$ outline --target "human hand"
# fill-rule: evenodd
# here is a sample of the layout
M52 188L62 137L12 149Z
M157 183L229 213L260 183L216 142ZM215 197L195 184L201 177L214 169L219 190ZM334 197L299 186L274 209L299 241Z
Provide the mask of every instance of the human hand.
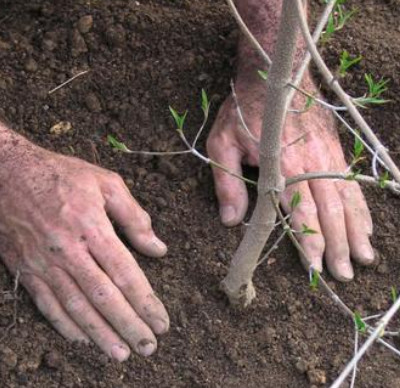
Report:
M28 291L39 309L54 327L67 339L82 341L92 340L108 355L120 361L127 360L131 349L146 357L156 350L157 342L154 334L163 334L169 329L169 317L162 303L155 295L146 277L129 251L117 236L109 218L116 221L122 229L130 243L139 251L147 256L160 257L166 255L167 247L154 234L149 216L132 197L128 189L118 175L75 158L58 155L31 145L25 155L15 158L9 157L0 169L0 188L0 255L12 274L20 273L20 281Z
M372 230L372 221L366 202L359 186L356 182L325 180L312 180L302 182L287 188L280 197L282 207L287 213L291 212L290 203L294 192L299 191L302 199L292 214L292 225L295 230L301 230L303 224L319 232L313 235L299 235L300 242L315 269L322 271L322 258L325 250L325 261L330 272L337 280L348 281L355 277L350 258L364 265L372 264L374 257L374 253L369 240ZM319 107L312 107L307 113L297 114L289 113L283 131L281 161L282 173L286 178L313 171L345 171L347 167L342 149L337 134L333 118L330 113ZM259 166L258 145L245 131L237 115L235 102L230 95L221 107L207 142L208 156L238 174L242 174L241 164ZM245 183L215 167L213 170L216 194L219 202L222 222L227 226L238 225L243 219L247 210L248 200ZM259 87L250 87L238 89L238 100L244 115L247 126L255 138L260 139L265 97Z

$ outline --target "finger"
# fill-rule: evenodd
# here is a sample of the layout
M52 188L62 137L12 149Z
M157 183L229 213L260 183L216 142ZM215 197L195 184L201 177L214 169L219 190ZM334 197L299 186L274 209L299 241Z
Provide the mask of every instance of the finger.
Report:
M72 341L79 341L88 342L89 338L67 314L57 299L53 292L44 281L37 277L32 275L27 276L22 276L21 281L24 286L33 299L35 304L43 315L62 336Z
M227 226L234 226L240 223L243 219L246 213L248 205L248 198L247 191L244 181L228 173L217 167L213 166L212 170L213 172L216 194L219 204L219 210L222 223ZM207 142L207 149L210 159L218 163L237 175L242 175L241 161L243 156L240 150L234 145L223 139L222 136L215 136L209 138Z
M98 266L92 257L88 252L82 251L80 252L68 252L68 271L70 275L76 282L92 306L106 319L119 335L121 335L136 352L144 356L149 356L157 349L157 342L151 330L136 313L117 287L103 271Z
M360 188L356 182L337 182L338 191L342 200L344 207L344 211L346 223L347 236L350 248L351 257L363 265L371 265L374 261L374 252L368 237L372 231L371 217Z
M318 233L309 235L299 233L297 236L310 262L306 262L305 258L301 257L303 264L308 271L310 263L316 271L322 272L322 260L325 247L325 242L321 230L318 218L317 209L307 182L301 182L298 184L290 186L281 194L281 203L284 210L287 214L292 213L292 227L296 230L301 231L304 225L311 229L315 230ZM293 210L291 207L291 203L293 196L296 192L300 193L300 202Z
M352 197L351 201L356 208L359 215L364 223L365 223L364 228L366 228L368 235L371 236L373 232L373 223L371 215L367 204L364 196L358 183L341 180L337 180L336 184L339 194L346 187L351 186L352 188L350 192L345 192L341 195L343 202L350 201L345 197ZM346 171L348 167L344 157L342 149L339 142L334 142L333 147L333 152L336 156L332 161L332 166L335 170L340 171ZM346 224L347 222L347 215L346 217Z
M107 180L107 184L103 182L103 187L102 191L106 202L105 207L106 211L122 228L130 243L139 251L147 256L156 257L161 257L165 255L167 251L167 247L161 240L157 238L152 228L150 216L140 206L132 196L120 177L117 175L112 175L113 178Z
M86 234L89 250L92 255L122 293L142 319L149 325L156 334L162 334L168 331L169 327L169 318L166 310L161 302L155 295L150 285L143 272L124 244L117 238L110 222L99 229Z
M66 272L59 268L52 268L49 272L49 279L51 279L51 285L54 292L61 303L65 310L81 329L108 355L122 362L128 358L130 353L129 348L111 328L107 322L103 319L70 276Z
M341 281L348 281L354 278L354 274L350 259L349 244L348 246L345 220L343 205L334 183L327 180L311 180L309 183L313 197L317 206L320 223L326 244L326 252L325 256L328 269L335 278Z

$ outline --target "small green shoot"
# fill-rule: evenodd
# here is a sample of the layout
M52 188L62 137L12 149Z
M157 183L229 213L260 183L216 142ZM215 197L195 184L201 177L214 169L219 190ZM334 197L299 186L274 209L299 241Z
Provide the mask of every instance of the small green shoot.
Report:
M339 72L340 76L344 77L349 69L360 62L362 60L362 56L361 55L357 57L353 58L352 58L347 50L344 50L341 55L340 58L340 63Z
M268 71L260 70L258 70L258 73L261 78L265 81L267 80L268 76Z
M374 81L374 80L371 74L365 74L365 78L368 88L368 93L362 97L354 99L354 102L361 107L365 108L367 104L384 104L390 101L385 99L381 98L382 93L388 90L387 85L389 81L382 78L378 81Z
M384 189L386 187L387 183L389 180L389 175L388 171L385 171L382 176L379 177L379 184L380 188Z
M202 92L201 96L202 98L201 105L202 109L205 116L206 117L207 117L209 113L210 103L207 95L205 90L203 89L202 88Z
M354 314L354 319L355 325L357 329L360 333L366 333L367 329L367 327L365 323L361 317L360 313L356 311Z
M302 233L302 234L307 236L317 234L319 233L317 231L310 228L305 224L303 222L302 226L302 230L299 232Z
M393 303L395 303L398 297L397 293L397 289L393 286L391 288L391 298Z
M320 278L320 273L316 270L312 268L310 270L310 287L313 292L314 292L318 289Z
M359 137L355 137L354 150L354 157L355 159L359 159L361 157L362 153L364 150L364 145L360 139Z
M108 143L115 149L116 149L123 152L129 152L129 150L124 143L120 142L114 137L112 135L108 135L107 138Z
M188 112L187 110L182 114L180 114L170 106L169 105L169 109L175 121L177 128L178 132L183 132L183 128L186 117Z
M333 12L330 14L326 28L322 35L322 40L321 38L322 43L326 43L332 36L336 32L342 29L350 18L357 12L357 8L347 12L343 6L346 0L337 0Z
M290 204L290 208L291 206L292 212L300 203L302 198L301 197L301 193L299 191L295 191L293 195Z
M312 96L307 96L305 107L304 111L308 111L315 103L315 98L311 97Z
M357 171L352 171L351 173L346 176L345 180L349 181L353 181L357 179L357 176L361 174L361 170L359 169L355 170Z
M363 143L359 137L360 136L359 131L358 134L359 136L355 136L355 139L353 149L353 159L351 163L351 167L353 167L358 163L364 159L366 158L362 156L362 154L364 151L365 147Z

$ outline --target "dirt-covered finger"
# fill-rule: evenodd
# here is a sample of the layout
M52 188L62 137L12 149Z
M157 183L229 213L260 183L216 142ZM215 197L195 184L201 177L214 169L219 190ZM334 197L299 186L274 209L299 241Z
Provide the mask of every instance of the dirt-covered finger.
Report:
M136 312L152 329L157 334L162 334L168 331L169 327L169 318L166 310L162 303L155 295L150 284L134 258L129 251L114 233L111 222L98 230L86 236L90 252L97 262L103 269L126 298Z
M102 182L102 191L106 202L105 207L106 212L117 222L132 245L139 251L147 256L156 257L161 257L165 255L167 251L167 247L155 234L153 230L150 217L137 202L132 196L120 177L114 174L106 180Z
M215 189L219 204L219 210L222 223L227 226L234 226L240 223L243 219L246 213L248 205L248 196L246 186L243 180L230 174L217 166L212 167L214 179ZM242 177L242 168L241 166L243 154L235 145L226 140L221 136L210 136L207 142L207 149L209 158L236 174Z
M346 224L347 236L350 248L350 253L352 258L361 264L366 265L371 265L374 261L374 251L371 245L369 238L371 231L372 225L370 222L370 214L358 184L354 182L345 182L340 188L339 192L343 202Z
M327 267L332 275L337 279L341 281L348 281L353 279L354 273L350 260L350 254L349 245L347 239L345 217L343 204L334 182L327 180L312 180L309 183L313 197L317 207L319 219L326 245L326 251L325 255Z
M54 268L49 271L49 279L51 279L51 286L55 294L66 312L83 331L109 356L120 361L126 360L130 354L129 346L120 338L106 321L99 313L73 279L64 271L58 268Z
M21 277L21 281L24 286L33 299L35 304L43 315L62 336L72 341L88 342L89 338L74 321L74 320L70 318L62 306L54 293L44 281L33 275L26 275Z
M147 356L155 352L157 345L156 339L152 331L138 315L132 306L124 296L119 288L112 282L110 278L97 264L91 255L87 252L82 251L80 252L68 252L68 271L70 275L76 282L89 302L109 323L116 332L140 355ZM135 284L138 290L143 284Z
M311 263L303 262L307 270L310 263L315 269L321 272L323 267L322 262L323 255L325 248L325 242L321 230L318 218L317 209L307 182L302 182L298 184L290 186L281 194L281 203L284 210L287 214L291 214L291 218L292 228L299 232L296 235Z

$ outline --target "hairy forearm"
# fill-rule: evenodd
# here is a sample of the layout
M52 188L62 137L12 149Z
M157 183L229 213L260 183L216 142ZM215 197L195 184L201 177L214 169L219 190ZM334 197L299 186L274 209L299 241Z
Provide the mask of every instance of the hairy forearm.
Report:
M32 157L38 147L22 136L9 129L6 125L0 122L0 183L6 179L12 172L16 168L22 169L32 163Z

